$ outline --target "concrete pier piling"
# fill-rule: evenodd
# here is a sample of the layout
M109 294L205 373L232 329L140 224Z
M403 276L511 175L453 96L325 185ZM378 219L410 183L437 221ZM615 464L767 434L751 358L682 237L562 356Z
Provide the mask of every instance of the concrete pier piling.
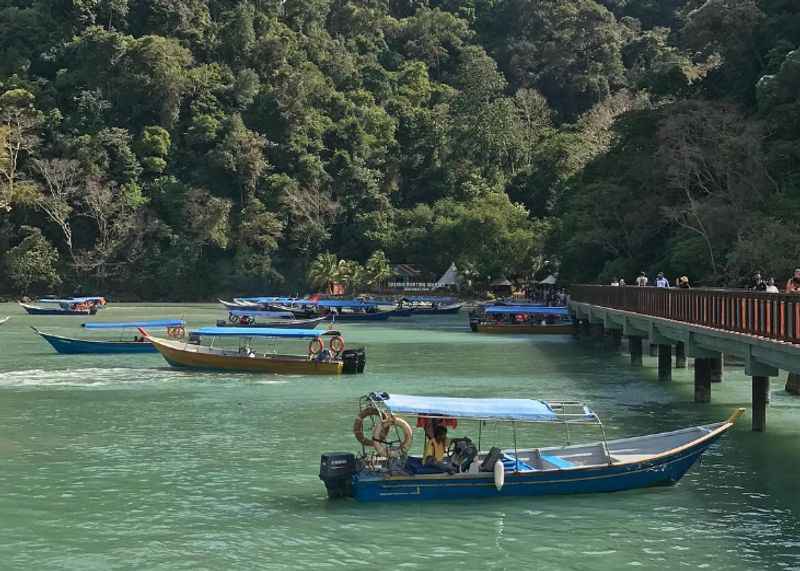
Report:
M800 374L794 373L789 373L786 380L785 389L788 393L795 395L800 395Z
M675 347L675 368L687 368L687 361L685 345L683 342L678 342Z
M643 356L642 337L636 336L628 336L628 339L631 365L635 367L642 367L643 363Z
M711 370L710 359L706 358L696 358L694 361L694 401L697 403L708 403L711 399Z
M724 361L724 357L721 353L718 358L714 358L710 359L711 373L711 383L718 383L722 382L723 376Z
M766 430L766 410L769 398L769 377L765 376L752 376L752 431L763 432Z
M672 377L672 345L658 345L658 376L661 381L671 381Z

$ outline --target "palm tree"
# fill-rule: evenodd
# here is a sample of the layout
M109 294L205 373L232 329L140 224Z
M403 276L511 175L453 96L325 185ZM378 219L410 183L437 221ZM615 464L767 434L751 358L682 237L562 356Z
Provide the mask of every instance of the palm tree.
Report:
M329 252L325 252L317 255L310 265L307 274L308 281L313 288L320 288L324 287L328 293L333 293L333 286L340 278L340 262L335 254Z
M375 286L382 287L385 282L392 276L392 269L388 259L382 250L376 250L369 258L366 263L366 271L368 279L367 283L371 286Z
M340 260L338 264L338 276L342 284L345 288L353 293L364 285L367 277L365 268L358 262L351 260Z

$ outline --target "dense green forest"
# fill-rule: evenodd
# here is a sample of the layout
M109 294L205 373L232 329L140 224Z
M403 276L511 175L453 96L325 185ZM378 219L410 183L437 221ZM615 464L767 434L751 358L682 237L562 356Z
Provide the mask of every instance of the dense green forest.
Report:
M221 292L303 291L310 262L326 251L364 264L373 253L439 274L453 261L479 282L499 275L522 276L556 264L566 280L605 280L615 274L631 278L640 270L690 275L694 283L736 285L757 269L783 279L800 261L800 15L800 2L787 0L0 0L0 292L27 293L78 288L150 298L197 299Z

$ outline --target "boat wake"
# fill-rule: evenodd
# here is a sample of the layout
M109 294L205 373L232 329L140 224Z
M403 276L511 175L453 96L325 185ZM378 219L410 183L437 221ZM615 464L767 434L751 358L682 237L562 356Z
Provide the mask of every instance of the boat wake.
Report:
M120 384L138 384L171 381L172 377L157 369L103 368L75 368L73 369L50 370L36 369L5 371L0 377L0 387L70 386L83 387L96 387Z

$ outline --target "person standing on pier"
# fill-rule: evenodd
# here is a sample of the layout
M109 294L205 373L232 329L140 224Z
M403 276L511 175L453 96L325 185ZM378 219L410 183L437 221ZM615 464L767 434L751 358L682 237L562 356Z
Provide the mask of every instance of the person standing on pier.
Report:
M800 293L800 267L794 270L793 276L787 281L786 289L786 293Z
M659 272L656 279L655 283L656 287L661 288L668 288L670 287L669 282L665 277L663 273L664 272Z
M775 284L775 281L773 277L770 277L767 284L765 291L767 293L779 293L779 290Z
M639 287L644 287L648 285L648 278L645 272L643 270L636 279L636 285Z
M754 291L766 291L767 287L767 283L764 281L760 272L755 272L753 279L750 289Z

